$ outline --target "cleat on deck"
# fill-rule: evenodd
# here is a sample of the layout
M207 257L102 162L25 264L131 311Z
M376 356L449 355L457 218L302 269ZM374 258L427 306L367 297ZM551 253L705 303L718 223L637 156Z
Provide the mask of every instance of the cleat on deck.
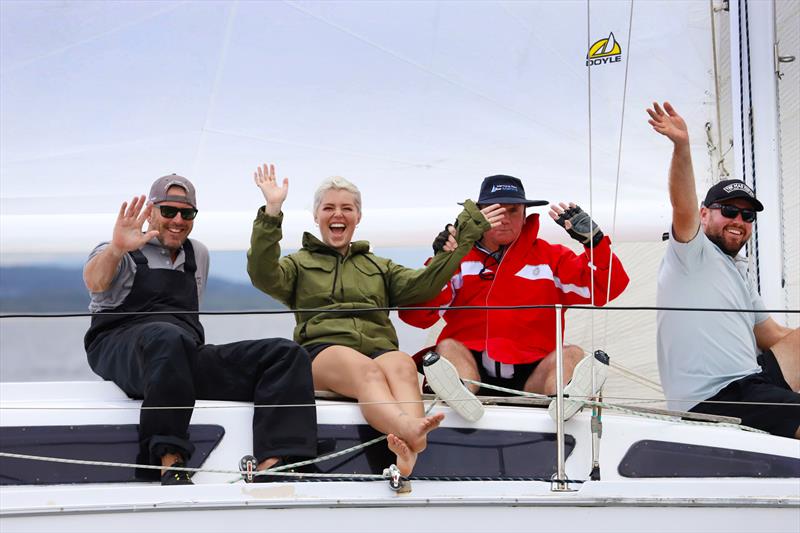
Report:
M425 376L430 387L438 397L444 401L457 413L465 419L471 422L475 422L483 416L484 410L483 406L476 396L470 392L462 382L455 367L448 360L436 353L431 351L423 357L422 363Z

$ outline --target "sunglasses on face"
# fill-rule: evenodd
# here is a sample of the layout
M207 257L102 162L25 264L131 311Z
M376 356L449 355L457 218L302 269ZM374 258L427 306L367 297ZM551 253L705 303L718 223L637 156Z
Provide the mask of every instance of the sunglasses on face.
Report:
M197 216L198 210L194 208L181 208L172 206L160 205L159 208L161 216L165 218L172 219L179 213L184 220L192 220Z
M752 223L756 218L756 211L746 208L741 208L733 205L714 203L707 207L710 209L719 209L722 216L730 219L734 219L741 213L742 220L748 223Z

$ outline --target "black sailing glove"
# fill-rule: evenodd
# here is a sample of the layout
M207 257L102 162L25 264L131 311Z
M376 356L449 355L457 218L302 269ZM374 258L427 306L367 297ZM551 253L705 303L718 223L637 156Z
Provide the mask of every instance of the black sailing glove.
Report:
M604 235L597 225L591 219L589 214L585 212L578 206L567 208L555 221L566 229L566 222L569 221L572 227L566 230L571 237L585 246L597 247Z
M456 227L451 224L447 224L444 230L437 235L432 244L434 255L436 255L444 251L444 246L447 242L451 234L449 230L450 227Z

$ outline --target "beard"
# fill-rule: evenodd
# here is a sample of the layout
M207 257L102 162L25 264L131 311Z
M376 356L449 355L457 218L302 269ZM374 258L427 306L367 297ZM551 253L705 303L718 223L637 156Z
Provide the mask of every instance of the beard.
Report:
M706 233L707 238L726 254L735 258L747 241L746 239L742 240L741 244L731 244L726 241L721 232L716 234Z

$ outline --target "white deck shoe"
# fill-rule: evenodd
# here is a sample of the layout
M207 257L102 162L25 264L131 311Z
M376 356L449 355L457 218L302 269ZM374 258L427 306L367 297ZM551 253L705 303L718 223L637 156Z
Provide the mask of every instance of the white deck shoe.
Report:
M593 357L589 355L585 356L575 367L572 378L564 389L564 394L578 398L577 400L564 399L563 419L568 420L583 408L584 404L581 400L594 396L599 392L607 377L609 365L609 356L601 350L597 350ZM556 398L551 401L548 410L549 414L553 420L557 420L556 409ZM592 372L594 372L594 390L592 390Z
M444 401L457 413L465 419L474 423L484 415L484 407L474 394L470 392L462 382L455 367L445 358L434 352L429 352L423 358L422 362L424 371L428 384L437 396Z

